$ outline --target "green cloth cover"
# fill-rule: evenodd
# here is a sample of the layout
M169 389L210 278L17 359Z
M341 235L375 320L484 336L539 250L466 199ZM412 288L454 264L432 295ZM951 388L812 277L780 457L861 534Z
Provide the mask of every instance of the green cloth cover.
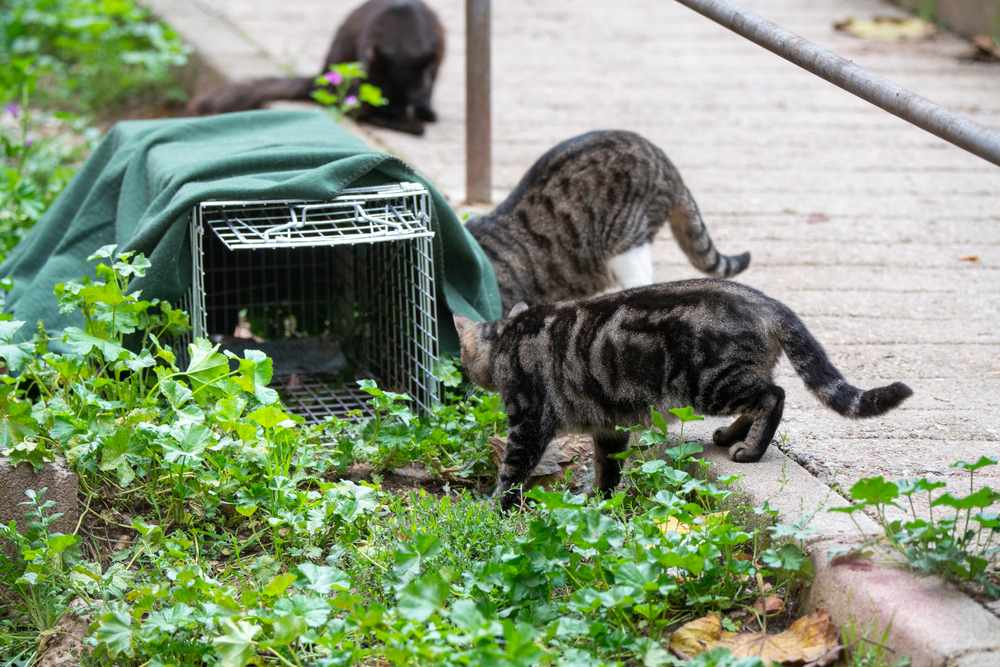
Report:
M439 193L426 180L397 158L373 151L324 112L254 111L212 117L121 122L115 126L40 222L0 266L0 274L15 281L6 303L16 318L30 323L20 333L31 336L36 321L41 320L51 332L79 322L76 317L59 314L53 292L54 284L92 274L93 264L85 259L103 245L115 243L119 249L143 252L153 264L146 277L133 283L145 297L176 301L188 290L192 271L187 229L192 207L201 201L217 199L329 199L346 187L419 180L429 188L432 198L440 347L443 353L456 353L457 339L448 310L476 319L497 319L502 315L496 279L489 261Z

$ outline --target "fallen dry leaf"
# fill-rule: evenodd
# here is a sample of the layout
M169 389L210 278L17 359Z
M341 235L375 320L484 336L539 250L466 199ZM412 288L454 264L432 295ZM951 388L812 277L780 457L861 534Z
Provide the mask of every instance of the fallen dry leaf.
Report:
M664 522L657 524L657 525L661 532L665 534L673 532L673 533L684 534L689 533L691 529L690 525L682 522L671 516Z
M769 595L763 598L760 598L754 602L753 607L758 613L769 615L777 614L783 612L785 608L784 600L780 597L775 595Z
M815 224L822 223L830 221L830 217L826 214L821 212L813 212L808 215L806 219L807 224Z
M936 30L934 24L916 17L876 16L871 19L858 19L852 17L835 23L833 28L860 38L885 41L894 41L924 39L934 34Z
M721 618L718 614L713 613L689 622L680 627L671 635L669 649L680 657L688 660L714 647L719 642L723 635L731 635L735 633L723 632L721 624Z
M972 263L976 263L980 261L980 257L977 255L966 255L959 258L960 260Z
M840 649L837 630L826 611L821 609L795 621L787 630L777 634L755 633L731 633L722 630L720 617L714 613L682 625L671 637L669 649L684 659L689 659L705 651L720 646L728 648L735 657L759 657L766 662L776 662L786 665L802 665L806 667L823 667L831 664L839 657Z

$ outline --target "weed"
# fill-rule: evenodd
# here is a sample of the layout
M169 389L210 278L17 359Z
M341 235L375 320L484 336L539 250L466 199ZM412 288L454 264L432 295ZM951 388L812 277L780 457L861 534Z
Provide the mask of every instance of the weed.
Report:
M953 466L968 472L969 494L957 497L948 492L939 492L946 484L924 478L891 482L877 476L859 480L850 488L851 505L833 510L850 514L866 510L873 514L884 533L885 543L904 556L912 567L921 572L936 574L956 582L973 586L989 597L1000 599L1000 515L989 509L1000 501L1000 492L986 485L975 491L975 473L980 469L997 464L997 459L985 456L974 462L957 461ZM918 515L913 499L915 494L926 494L930 511L926 518ZM890 518L889 508L909 512L909 518Z

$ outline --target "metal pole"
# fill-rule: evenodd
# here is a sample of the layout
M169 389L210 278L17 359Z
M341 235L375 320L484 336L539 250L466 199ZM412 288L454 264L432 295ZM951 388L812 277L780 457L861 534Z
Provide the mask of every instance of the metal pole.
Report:
M1000 132L985 127L964 116L947 110L920 96L897 85L750 12L735 7L722 0L676 0L680 3L837 86L947 141L1000 167Z
M491 199L491 127L490 4L490 0L466 0L466 199L468 203L489 203Z

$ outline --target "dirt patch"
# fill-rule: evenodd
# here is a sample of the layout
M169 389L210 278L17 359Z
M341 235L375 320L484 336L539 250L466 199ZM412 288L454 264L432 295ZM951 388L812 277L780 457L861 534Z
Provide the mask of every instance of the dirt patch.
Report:
M80 664L86 648L83 642L86 635L89 622L85 615L83 602L76 598L69 606L66 612L53 628L40 636L35 667L75 667Z

